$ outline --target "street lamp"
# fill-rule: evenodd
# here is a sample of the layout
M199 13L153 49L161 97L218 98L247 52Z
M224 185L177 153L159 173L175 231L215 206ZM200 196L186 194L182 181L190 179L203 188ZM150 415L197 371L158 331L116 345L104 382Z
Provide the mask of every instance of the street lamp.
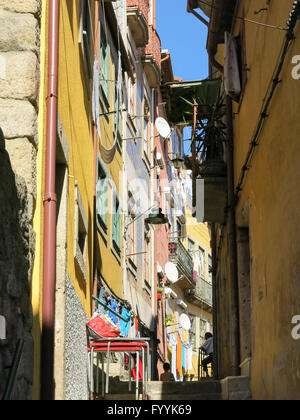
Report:
M170 161L173 163L175 169L180 169L184 167L185 161L183 157L181 157L179 153L177 153L175 158Z
M162 213L162 209L160 208L158 209L155 205L146 210L146 211L135 218L125 226L124 231L124 233L125 237L129 226L137 220L153 209L153 213L150 213L148 217L145 219L145 223L151 225L160 225L165 224L169 222L169 219Z
M145 220L145 223L152 225L158 225L167 224L169 221L168 217L167 217L162 213L162 209L160 207L159 209L155 209Z

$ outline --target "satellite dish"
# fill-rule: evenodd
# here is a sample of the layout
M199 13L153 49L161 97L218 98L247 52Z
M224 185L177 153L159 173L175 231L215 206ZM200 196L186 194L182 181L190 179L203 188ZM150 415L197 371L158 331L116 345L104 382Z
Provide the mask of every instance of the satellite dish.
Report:
M167 262L165 266L165 272L168 279L172 284L177 282L179 277L179 274L176 266L171 262Z
M170 137L171 133L171 129L168 123L164 118L160 117L158 117L155 122L155 124L156 128L159 133L160 136L166 139Z
M179 323L181 327L185 330L190 330L191 326L191 322L189 317L185 314L182 314L179 319Z

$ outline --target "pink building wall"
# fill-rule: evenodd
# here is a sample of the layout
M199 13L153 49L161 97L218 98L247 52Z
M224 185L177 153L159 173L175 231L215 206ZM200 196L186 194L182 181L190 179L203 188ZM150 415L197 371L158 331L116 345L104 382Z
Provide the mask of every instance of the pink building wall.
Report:
M158 373L158 379L163 370L163 363L167 361L170 362L167 358L167 340L165 322L165 311L166 309L164 296L162 296L161 300L156 302L157 337L160 342L158 345L158 361L157 365ZM158 136L155 141L156 152L159 153L163 156L164 164L164 168L160 170L160 182L159 180L160 187L158 191L157 191L162 211L166 216L168 210L166 204L164 192L166 187L169 185L168 178L168 160L169 140L166 140ZM168 252L169 236L170 232L168 223L155 228L155 239L156 263L155 267L157 272L157 265L160 265L165 273L165 266L169 259L169 250ZM162 102L161 92L158 90L157 105L157 116L165 118L164 108L160 105ZM166 278L165 277L161 280L161 284L165 282ZM156 131L155 136L159 135Z

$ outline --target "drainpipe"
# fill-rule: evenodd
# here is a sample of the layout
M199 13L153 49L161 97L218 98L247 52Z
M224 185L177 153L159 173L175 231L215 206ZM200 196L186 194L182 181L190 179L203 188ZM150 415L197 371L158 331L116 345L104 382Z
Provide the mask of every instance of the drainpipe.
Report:
M54 396L54 340L55 294L56 268L56 205L55 182L56 156L57 110L57 89L58 67L58 47L59 25L59 0L49 0L49 23L48 46L48 79L47 108L46 139L46 162L44 208L43 269L43 292L42 315L42 331L41 376L41 400L52 400Z

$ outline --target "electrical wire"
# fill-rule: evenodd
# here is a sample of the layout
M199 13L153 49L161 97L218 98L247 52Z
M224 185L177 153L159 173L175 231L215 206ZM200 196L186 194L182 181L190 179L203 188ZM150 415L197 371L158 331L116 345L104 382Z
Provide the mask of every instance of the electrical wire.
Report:
M289 48L291 44L295 38L294 34L294 30L297 22L300 16L300 0L296 0L294 4L287 23L288 29L285 39L284 45L280 56L279 63L273 74L271 85L267 88L270 92L260 113L260 117L256 128L244 163L242 167L241 173L239 179L235 192L237 199L242 188L246 174L249 170L249 164L253 156L255 148L259 145L258 141L265 122L268 116L268 113L271 102L278 85L281 81L280 80L280 75L282 71Z

